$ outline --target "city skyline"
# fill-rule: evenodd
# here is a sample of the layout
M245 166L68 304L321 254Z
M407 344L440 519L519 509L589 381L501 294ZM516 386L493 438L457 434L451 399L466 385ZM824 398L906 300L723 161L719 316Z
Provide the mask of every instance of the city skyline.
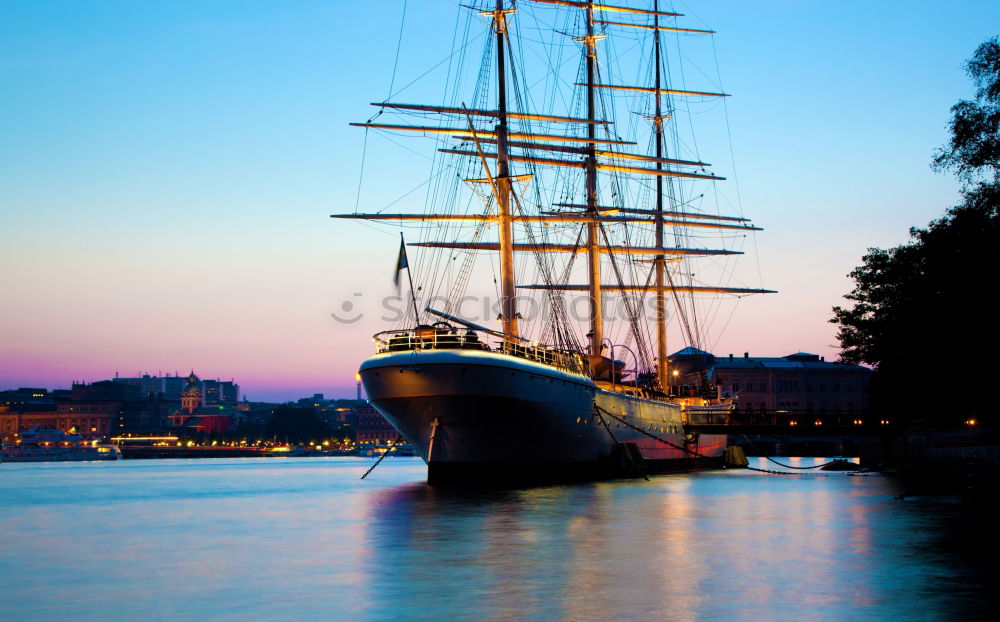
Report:
M315 393L351 397L357 364L371 352L370 335L380 329L381 299L396 294L391 281L399 230L329 222L328 213L353 211L357 201L363 132L346 125L372 116L370 105L390 92L390 74L404 101L423 92L419 76L449 53L433 25L454 23L453 2L408 7L402 47L427 51L395 58L403 2L391 2L379 13L363 2L301 2L292 7L263 2L183 3L152 7L123 2L92 6L55 2L11 7L0 29L0 74L10 91L0 102L0 226L6 232L0 286L7 300L0 314L0 390L22 386L68 387L72 380L99 380L139 370L195 371L203 377L236 378L251 399L291 399ZM728 1L676 6L713 30L722 82L734 96L727 104L735 165L735 193L765 231L754 239L762 283L780 293L744 299L708 351L778 357L800 351L837 356L830 310L851 287L847 274L869 247L904 243L910 226L922 226L959 201L957 183L929 169L932 152L947 141L949 108L973 90L961 66L1000 18L1000 7L984 1L951 14L930 3L848 3L830 7L787 1L762 7ZM418 211L424 197L406 179L375 192L384 205L400 199L400 211ZM347 302L366 316L349 326L332 318ZM372 152L388 145L370 136Z

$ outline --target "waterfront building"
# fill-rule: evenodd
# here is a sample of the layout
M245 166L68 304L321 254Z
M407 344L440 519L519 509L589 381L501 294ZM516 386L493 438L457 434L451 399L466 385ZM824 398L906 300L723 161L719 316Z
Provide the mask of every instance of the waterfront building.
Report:
M186 385L186 378L178 375L154 376L147 374L141 376L131 377L114 377L113 382L137 387L143 395L162 395L166 401L172 405L180 405L180 395Z
M32 401L21 401L6 399L0 402L0 435L6 441L12 441L24 429L35 426L54 428L67 433L80 435L89 439L105 439L114 434L147 432L162 429L165 420L166 406L162 398L145 396L135 387L116 384L110 381L99 381L92 383L74 383L70 391L55 391L48 393L49 398L43 401L41 390L33 390Z
M202 390L200 379L196 376L192 370L187 380L187 384L181 394L181 409L189 414L193 413L196 409L204 405L203 398L204 394Z
M184 377L177 375L154 376L147 374L134 377L114 377L114 382L138 387L143 394L162 394L173 407L181 408L181 394L187 389L190 382L190 376ZM235 381L207 380L198 379L201 396L201 406L237 406L239 399L239 386Z
M748 414L787 411L803 413L848 414L865 412L868 406L868 389L872 370L861 366L837 362L828 362L819 355L800 352L781 357L752 357L746 352L741 358L730 354L725 357L718 357L708 352L689 347L670 356L670 364L678 385L698 385L703 378L718 387L722 395L734 398L738 412Z
M324 399L324 394L320 393L316 393L311 397L306 397L298 399L296 403L297 407L322 409L326 407L328 401Z
M203 405L208 406L236 406L238 402L238 394L239 386L232 381L222 381L217 379L215 380L206 380L202 381Z
M23 429L36 425L82 435L87 438L104 438L129 434L158 433L171 428L180 428L199 433L225 432L235 428L235 421L248 406L239 402L239 385L232 381L202 380L192 371L186 378L176 375L156 376L145 374L129 378L121 377L89 383L73 382L71 390L50 390L42 388L27 387L0 392L0 437L11 443Z
M396 440L399 434L385 418L373 407L367 404L354 409L357 418L356 431L356 443L361 444L383 444Z
M118 405L114 403L99 402L83 404L76 403L46 404L0 404L0 434L5 442L11 442L17 438L21 431L34 426L57 429L70 434L79 434L85 438L107 438L117 427L119 411Z
M187 379L187 383L181 393L181 407L170 415L171 426L175 428L182 428L188 431L201 434L207 434L227 432L233 429L234 425L233 417L235 408L235 401L233 406L218 405L217 393L214 405L206 405L204 389L205 385L192 370ZM214 383L213 390L218 391L218 385L217 381L210 381Z
M20 387L22 388L0 391L0 403L18 403L25 404L50 403L53 397L46 388Z

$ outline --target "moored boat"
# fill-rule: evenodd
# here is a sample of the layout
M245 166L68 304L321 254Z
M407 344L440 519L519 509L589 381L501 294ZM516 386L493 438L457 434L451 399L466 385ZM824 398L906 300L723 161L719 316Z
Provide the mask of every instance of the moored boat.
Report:
M87 440L78 435L66 433L57 429L34 426L23 431L18 442L13 445L4 446L0 451L4 462L86 461L101 460L116 460L121 458L121 453L115 445L102 444L94 440Z
M494 0L479 10L491 26L470 107L456 100L437 105L378 102L379 114L420 115L420 122L358 123L370 131L416 133L459 142L438 149L449 157L450 174L484 200L483 209L466 211L438 199L458 192L437 187L427 200L435 209L417 213L353 213L333 216L420 227L422 261L460 264L442 310L418 305L417 299L431 300L441 277L434 269L414 288L405 242L401 242L396 271L407 270L413 314L403 327L375 335L376 354L362 363L359 371L369 400L428 463L428 480L514 483L529 480L592 479L721 466L727 437L692 433L692 423L726 423L733 406L705 378L686 388L672 379L667 348L668 307L672 305L676 328L693 347L705 339L695 318L697 297L757 294L770 290L728 285L733 276L725 272L715 284L695 279L691 262L702 256L721 263L741 253L723 242L721 249L702 246L701 231L741 237L760 229L740 215L722 215L719 205L699 206L691 185L721 181L696 154L686 154L673 119L683 108L676 100L717 100L728 95L670 84L662 35L711 36L713 32L678 25L679 13L662 9L659 0L640 6L610 6L587 1L539 0L518 4ZM513 56L526 42L511 43L514 15L526 5L540 7L532 23L552 26L559 42L572 30L583 51L575 82L555 76L542 91L570 83L569 110L532 112L525 64ZM630 31L647 49L648 83L628 86L603 77L598 57L598 43L616 30ZM474 255L494 251L500 328L494 329L460 317L461 302L474 271ZM646 118L650 150L639 149L628 134L638 131L632 112ZM544 321L522 317L523 296L538 294ZM572 292L585 293L586 313L578 322L568 310ZM517 277L530 272L541 282L524 284ZM586 256L585 270L573 270L576 256ZM581 272L586 284L568 284L570 277ZM627 97L625 112L615 110L615 100ZM609 298L618 304L615 318L606 309ZM654 318L644 317L645 302L652 302ZM632 368L616 354L631 355ZM444 120L427 126L427 115ZM515 258L533 255L534 265Z

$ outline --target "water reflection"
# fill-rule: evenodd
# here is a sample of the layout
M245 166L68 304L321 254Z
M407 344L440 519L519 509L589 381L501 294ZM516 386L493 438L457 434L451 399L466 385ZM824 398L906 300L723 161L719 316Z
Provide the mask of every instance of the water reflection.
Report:
M735 471L657 477L653 479L504 491L430 488L423 483L427 471L417 459L387 460L368 481L358 479L371 462L357 459L238 460L46 465L0 465L0 523L5 531L0 553L0 619L104 620L110 612L126 617L216 620L330 618L358 620L423 619L594 619L623 618L692 620L736 618L929 619L975 618L985 611L997 576L992 523L959 504L943 499L905 497L886 477L814 472L784 476Z
M791 615L826 618L879 619L909 614L922 619L949 619L967 589L955 589L970 577L937 557L914 558L913 550L942 535L927 524L925 513L941 513L942 507L906 507L889 481L877 476L813 473L781 477L738 472L658 477L650 482L635 481L487 492L431 488L418 483L386 489L370 497L368 584L376 601L394 603L409 612L462 611L471 606L492 617L521 619L547 617L605 619L627 612L634 617L686 620Z

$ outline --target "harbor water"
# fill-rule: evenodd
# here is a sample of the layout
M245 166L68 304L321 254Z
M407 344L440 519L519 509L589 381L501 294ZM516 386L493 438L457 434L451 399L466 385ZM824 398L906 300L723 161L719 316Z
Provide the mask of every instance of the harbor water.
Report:
M650 479L495 491L429 488L424 482L426 467L416 458L390 458L362 481L371 459L342 457L0 464L0 620L237 620L560 619L727 620L731 619L940 620L985 618L997 574L974 512L954 498L908 496L888 476L814 472L796 475L772 475L742 470L659 476ZM791 459L793 465L807 466L816 459ZM754 457L752 466L778 468Z

